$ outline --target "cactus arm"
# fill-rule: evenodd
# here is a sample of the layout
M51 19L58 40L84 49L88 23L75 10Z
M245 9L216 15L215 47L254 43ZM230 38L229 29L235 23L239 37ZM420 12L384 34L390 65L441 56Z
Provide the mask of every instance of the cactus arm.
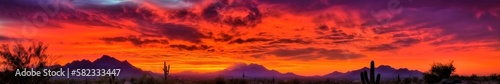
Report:
M375 78L375 71L374 61L371 61L370 68L370 75L368 78L368 72L365 70L360 73L361 81L363 84L380 84L381 75L379 74L378 73Z
M360 75L361 80L362 84L366 84L363 79L364 77L363 76L363 72L361 72Z
M365 83L366 81L367 83L368 84L370 83L370 80L369 80L367 71L365 69L364 74Z
M169 66L168 68L165 61L164 64L163 70L164 72L169 71Z
M377 74L377 76L375 84L380 84L380 76L381 78L380 74Z
M370 70L370 82L374 83L375 81L375 74L374 65L374 61L371 61Z
M164 62L164 66L163 70L164 74L164 83L166 84L167 82L167 77L169 73L170 69L170 65L167 66L165 60Z
M367 84L365 77L366 77L364 72L361 72L360 75L362 84Z

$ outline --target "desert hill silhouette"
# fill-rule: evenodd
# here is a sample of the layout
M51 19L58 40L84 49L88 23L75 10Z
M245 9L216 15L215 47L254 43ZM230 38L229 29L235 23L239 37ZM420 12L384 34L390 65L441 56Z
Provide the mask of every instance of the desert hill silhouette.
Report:
M210 77L223 76L229 78L242 78L243 72L247 78L304 78L308 76L302 76L295 74L292 72L285 72L285 73L277 71L278 70L269 69L262 65L253 63L248 64L244 63L236 63L231 66L225 69L213 72L205 73L200 73L189 71L185 71L177 73L173 73L168 76L177 77L189 77L193 76L200 77ZM80 69L121 69L120 76L119 74L118 78L122 78L139 77L143 75L150 75L154 77L159 77L164 73L154 73L150 71L146 71L141 69L134 66L126 60L121 61L111 56L107 55L103 55L103 56L93 61L85 59L72 61L72 62L66 64L61 68ZM401 68L397 69L392 67L388 65L381 65L375 68L376 72L382 74L384 78L382 79L393 79L399 75L402 77L422 77L422 72L415 70L410 70L405 68ZM316 76L313 78L329 78L338 79L359 80L359 73L365 70L370 70L366 67L363 68L355 70L345 72L333 71L332 73L326 74L322 76Z

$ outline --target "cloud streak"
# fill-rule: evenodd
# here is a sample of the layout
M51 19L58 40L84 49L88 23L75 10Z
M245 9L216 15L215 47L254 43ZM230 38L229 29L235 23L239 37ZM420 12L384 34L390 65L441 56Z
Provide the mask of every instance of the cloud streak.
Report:
M143 39L139 37L135 36L130 36L126 37L107 37L99 38L99 40L102 40L106 42L107 43L111 44L115 42L129 42L136 46L141 46L149 44L167 44L169 43L168 40L162 39Z

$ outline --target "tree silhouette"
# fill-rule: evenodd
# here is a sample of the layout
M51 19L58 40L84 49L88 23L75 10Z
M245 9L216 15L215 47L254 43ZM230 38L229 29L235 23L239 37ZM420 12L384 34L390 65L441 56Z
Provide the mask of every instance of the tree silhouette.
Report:
M456 69L453 65L453 60L452 62L444 64L442 63L436 63L432 64L432 67L430 71L428 72L423 73L425 81L428 83L435 83L441 81L443 79L445 79L450 78L451 74L456 71L454 70Z
M0 54L3 61L1 61L1 66L5 67L3 72L0 72L1 80L0 78L0 83L19 83L23 84L28 83L47 83L49 78L48 76L28 77L16 76L14 75L16 70L17 69L32 68L38 71L44 68L49 68L47 67L48 61L48 55L44 52L47 50L48 46L42 43L43 42L34 43L30 46L26 48L23 46L21 42L17 42L16 45L11 46L13 47L11 50L10 45L6 44L2 44L2 49L0 50Z

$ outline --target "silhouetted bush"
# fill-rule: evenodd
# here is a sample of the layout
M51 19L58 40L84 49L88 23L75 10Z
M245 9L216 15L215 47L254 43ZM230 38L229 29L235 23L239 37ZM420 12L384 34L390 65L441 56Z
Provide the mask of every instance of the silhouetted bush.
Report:
M132 83L137 84L160 84L161 83L160 80L157 79L146 74L143 74L143 76L137 80L136 80Z
M215 83L218 84L226 84L226 82L224 78L225 77L220 76L216 78L215 79Z
M49 76L31 76L27 77L23 76L15 76L16 69L32 68L37 71L40 71L45 68L49 68L48 65L48 55L44 52L46 51L48 47L47 45L42 43L43 42L35 43L34 43L30 46L25 48L22 44L22 43L19 42L12 46L13 47L11 50L10 45L6 44L2 44L2 48L3 48L0 52L1 57L4 61L1 62L1 66L5 66L6 67L3 72L0 72L0 83L4 84L7 83L19 83L24 84L29 83L27 84L38 83L47 83L50 78ZM56 67L51 67L54 68Z
M423 73L424 77L424 79L426 82L427 83L436 83L442 80L442 79L446 79L450 78L451 74L455 71L456 68L454 67L452 63L454 62L451 62L446 64L440 63L436 63L432 64L432 67L430 71L426 72Z

